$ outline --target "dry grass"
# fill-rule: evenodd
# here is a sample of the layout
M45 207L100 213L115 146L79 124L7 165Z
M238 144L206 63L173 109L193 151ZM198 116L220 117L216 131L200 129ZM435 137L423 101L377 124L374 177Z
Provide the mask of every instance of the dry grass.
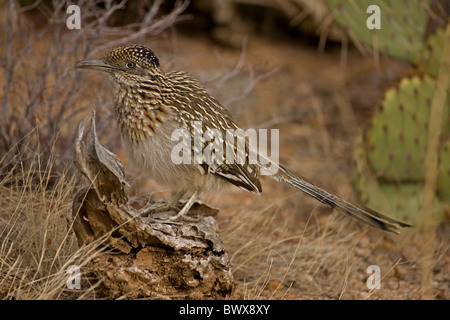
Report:
M74 235L70 230L72 202L75 194L79 187L79 177L64 170L52 176L52 161L43 163L37 154L28 167L24 167L20 159L14 159L14 168L7 174L3 175L0 184L1 197L0 202L0 297L6 299L75 299L96 298L95 289L98 284L90 279L88 271L82 274L83 290L69 290L66 284L68 277L67 270L70 265L76 265L82 268L96 255L101 253L98 247L101 241L86 247L79 248ZM338 296L344 290L346 278L340 275L348 273L348 257L355 247L354 234L343 230L344 224L335 222L335 214L329 218L321 229L310 225L308 220L303 230L298 231L292 219L282 217L280 205L273 205L261 210L247 212L238 210L225 219L221 219L221 234L229 252L235 278L239 281L243 298L254 299L281 298L292 298L291 287L313 297L320 297L320 293L328 297ZM6 165L7 156L0 160L0 168ZM330 274L326 277L322 276L323 271ZM339 283L339 287L335 291L335 283ZM336 225L342 227L336 230Z
M66 170L59 171L57 176L52 175L53 160L44 164L37 154L27 167L23 167L23 162L18 159L13 158L14 168L2 176L0 182L0 239L1 243L0 252L0 297L8 299L59 299L69 295L66 285L68 277L67 270L70 265L84 266L89 259L95 254L94 246L79 248L74 235L70 232L71 200L76 190L77 178ZM92 296L94 282L89 289L77 293L77 297ZM0 161L0 167L4 168L6 155Z
M127 5L126 1L80 1L76 4L82 8L83 30L68 30L66 26L66 7L72 3L64 1L39 1L27 7L21 7L17 1L9 0L0 3L0 57L3 69L0 78L1 93L0 146L0 297L8 299L50 299L95 297L95 283L89 283L89 274L84 274L84 290L72 292L67 290L67 268L73 264L82 267L96 254L98 243L79 249L73 234L69 230L72 201L79 179L74 172L72 162L74 148L72 142L76 131L73 125L85 116L85 112L95 104L101 105L103 120L98 129L103 141L110 142L117 140L117 134L110 124L113 115L104 101L108 95L105 90L91 99L85 99L85 90L90 84L84 82L74 68L76 61L88 56L94 56L97 50L102 51L112 43L118 44L141 41L145 38L156 37L179 21L186 6L187 1L177 1L164 15L159 12L162 1L141 4L139 20L116 26L110 22Z
M263 210L243 212L239 210L226 222L226 226L221 232L226 246L229 250L235 278L243 282L244 286L243 294L245 298L254 299L281 299L298 297L299 291L303 297L338 297L344 288L348 269L348 256L352 254L355 244L354 238L355 234L336 229L335 216L330 217L321 230L307 223L302 231L292 227L294 222L292 218L281 218L280 208L276 208L272 206ZM322 275L328 273L327 277Z
M76 75L73 69L74 62L87 56L98 56L114 44L143 41L146 45L156 39L181 17L184 1L166 17L147 15L146 24L134 24L124 29L108 26L106 19L92 20L87 33L68 33L57 23L65 22L65 13L62 6L54 14L53 26L43 27L39 33L30 35L19 31L31 29L30 22L18 13L11 17L6 1L0 6L1 28L11 35L1 39L0 57L6 61L5 72L9 77L0 77L0 86L9 88L7 98L2 92L3 110L9 117L0 119L0 299L73 299L98 298L95 293L96 282L91 280L87 271L82 276L82 290L70 291L66 287L68 265L84 266L95 255L98 243L79 249L73 234L69 232L72 200L79 186L79 178L72 169L72 136L76 131L73 124L86 115L88 108L96 107L102 120L98 128L101 141L109 148L117 148L117 133L113 124L112 101L96 77ZM330 215L314 202L294 191L271 183L263 185L267 196L259 200L242 191L226 190L212 202L221 208L218 219L221 235L228 250L240 297L251 299L421 299L421 273L419 261L423 258L424 238L419 229L394 238L372 230L361 231L360 225L334 214ZM219 50L203 39L182 35L167 38L153 44L179 53L175 65L199 76L222 102L228 99L230 109L240 117L242 126L281 126L281 160L290 168L337 190L351 199L352 189L348 178L353 137L359 132L361 122L367 121L367 111L355 112L348 96L348 83L380 77L369 59L356 58L351 48L345 53L351 63L343 70L340 55L326 52L319 56L314 49L297 45L251 38L245 51ZM448 279L450 258L448 233L443 226L434 248L435 254L425 261L432 278L436 298L449 298ZM383 277L383 290L371 291L366 288L366 266L379 263ZM106 17L125 4L107 1L104 9L86 4L85 16ZM368 81L365 88L362 83L358 88L364 94L359 103L368 105L376 100L371 96L378 83ZM14 39L9 52L17 53L8 58L6 38ZM35 56L40 64L29 70ZM155 11L162 2L154 0ZM160 60L173 64L167 56ZM391 64L394 75L397 65Z

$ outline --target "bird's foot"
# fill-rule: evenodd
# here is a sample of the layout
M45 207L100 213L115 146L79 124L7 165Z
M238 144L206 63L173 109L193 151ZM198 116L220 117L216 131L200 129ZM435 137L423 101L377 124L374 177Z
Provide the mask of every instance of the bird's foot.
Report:
M174 216L168 218L167 220L174 222L178 222L183 220L185 221L192 222L196 222L200 221L200 218L196 217L188 216L188 213L182 213L182 210L179 212Z
M139 214L142 216L146 216L153 215L160 213L170 212L172 211L177 212L180 210L178 205L171 202L156 202L158 203L153 203L145 206L139 210Z
M155 221L168 222L177 222L184 221L193 222L197 222L201 219L190 216L188 210L184 210L184 207L180 208L182 204L180 203L175 204L169 201L170 202L163 202L153 203L145 206L138 211L139 215L144 217L148 217Z

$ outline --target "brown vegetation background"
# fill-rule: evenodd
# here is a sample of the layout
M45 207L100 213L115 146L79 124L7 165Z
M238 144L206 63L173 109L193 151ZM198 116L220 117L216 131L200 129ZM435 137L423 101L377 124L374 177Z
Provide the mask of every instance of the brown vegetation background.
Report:
M347 199L355 199L352 183L352 153L356 137L364 130L386 91L410 70L408 64L383 56L376 59L343 40L341 33L319 14L321 1L267 0L245 1L79 1L82 21L80 30L68 30L66 25L68 1L20 1L0 0L0 112L0 297L4 299L96 299L96 282L88 272L83 273L82 290L67 290L67 266L74 264L82 267L97 254L93 246L80 249L68 225L73 197L84 181L73 165L74 139L79 121L90 116L92 108L97 111L97 130L101 142L123 159L136 197L169 197L171 190L152 181L127 162L120 146L110 93L104 79L93 73L80 73L75 70L75 62L87 57L100 57L117 45L135 43L146 45L156 52L164 71L185 70L198 77L211 94L228 107L243 128L275 128L280 130L280 161L292 170L334 190ZM226 188L220 193L204 195L201 199L221 209L216 219L229 254L240 298L253 299L393 299L450 298L449 219L435 227L434 256L424 256L423 248L428 238L416 227L397 236L369 228L330 210L296 190L267 179L263 181L263 195L259 197L233 187ZM382 271L381 290L369 290L366 285L369 265L378 265Z

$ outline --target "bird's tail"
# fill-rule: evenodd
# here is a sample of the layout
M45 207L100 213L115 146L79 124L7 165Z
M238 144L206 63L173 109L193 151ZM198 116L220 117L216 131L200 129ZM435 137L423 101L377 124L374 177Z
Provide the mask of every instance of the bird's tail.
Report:
M322 187L318 186L307 179L296 175L280 165L277 165L278 171L272 177L277 180L282 181L297 188L321 202L330 206L341 212L366 223L384 230L398 234L401 227L410 227L412 226L381 214L371 209L364 206L351 203L343 199Z

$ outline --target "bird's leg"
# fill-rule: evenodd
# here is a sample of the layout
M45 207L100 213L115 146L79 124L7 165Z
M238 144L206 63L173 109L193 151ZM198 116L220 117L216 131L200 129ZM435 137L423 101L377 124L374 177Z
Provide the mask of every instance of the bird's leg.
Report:
M164 212L162 211L176 210L177 208L177 204L182 197L186 192L185 190L182 190L178 192L166 202L164 203L160 203L152 204L142 207L139 212L141 216L146 216L151 213Z
M177 221L183 218L184 219L188 218L186 216L186 215L191 208L194 203L197 199L200 193L200 191L201 190L197 189L185 204L183 208L179 211L177 215L170 218L171 221Z
M176 205L186 192L186 190L182 190L178 192L175 195L167 201L167 204L172 207L175 207Z

